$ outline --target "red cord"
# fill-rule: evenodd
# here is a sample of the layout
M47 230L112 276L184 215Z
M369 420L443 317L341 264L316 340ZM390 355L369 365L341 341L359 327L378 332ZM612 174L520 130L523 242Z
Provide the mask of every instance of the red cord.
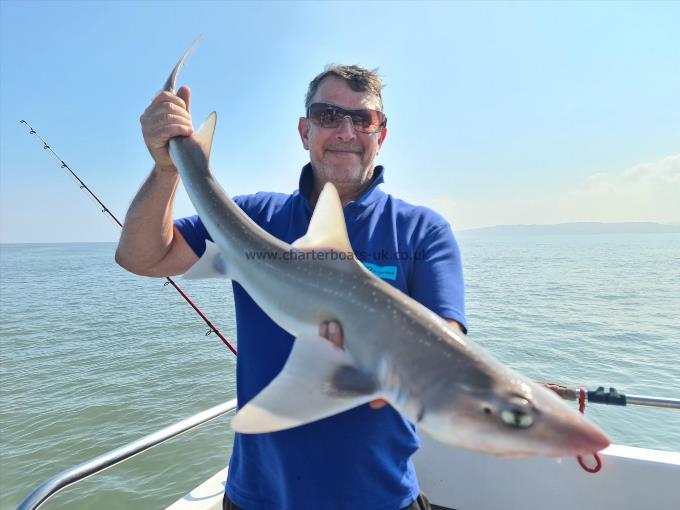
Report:
M579 464L586 472L591 473L596 473L600 471L602 467L602 461L600 455L596 452L592 454L597 464L593 467L588 466L584 461L582 456L578 454L577 459ZM586 389L583 387L581 387L579 393L579 411L583 414L585 413L586 401Z

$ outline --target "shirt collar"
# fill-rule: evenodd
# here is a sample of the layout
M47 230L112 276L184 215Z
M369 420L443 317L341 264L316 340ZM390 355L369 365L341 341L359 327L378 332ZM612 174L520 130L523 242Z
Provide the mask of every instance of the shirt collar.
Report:
M374 168L373 176L369 186L363 194L357 199L348 203L346 207L352 204L367 206L379 199L383 192L377 187L384 182L384 168L381 164ZM314 183L314 177L311 163L307 163L302 169L299 181L299 193L305 200L308 206Z

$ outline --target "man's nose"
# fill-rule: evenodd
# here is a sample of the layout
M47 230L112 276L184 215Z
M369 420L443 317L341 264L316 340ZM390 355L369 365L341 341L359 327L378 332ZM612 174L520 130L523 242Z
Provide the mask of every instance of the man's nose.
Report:
M356 138L356 135L352 121L350 116L345 116L342 120L340 124L336 129L336 137L340 140L344 141L348 141Z

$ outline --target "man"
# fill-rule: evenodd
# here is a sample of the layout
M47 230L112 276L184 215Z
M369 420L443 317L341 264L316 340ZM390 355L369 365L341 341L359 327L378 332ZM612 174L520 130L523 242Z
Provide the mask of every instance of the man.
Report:
M343 204L350 242L358 258L377 275L445 318L454 328L465 331L462 275L459 251L448 222L431 210L407 204L380 191L384 170L373 163L387 135L380 80L375 73L357 66L329 67L311 82L306 98L306 116L299 119L298 128L304 148L310 152L310 162L303 168L298 191L290 195L265 192L233 199L258 225L289 244L304 235L323 184L333 182ZM421 495L410 458L419 445L412 425L390 406L380 401L290 430L267 434L247 435L236 434L223 508L236 509L393 510L430 508ZM197 216L172 221L172 205L179 178L167 151L168 139L193 133L189 111L190 91L184 86L176 96L164 92L155 98L140 119L145 141L157 165L130 205L116 256L117 262L130 271L147 276L164 276L184 273L202 256L209 235ZM239 284L233 283L238 332L237 393L240 407L260 392L282 369L294 340L265 316ZM320 335L342 347L342 325L335 322L320 324Z

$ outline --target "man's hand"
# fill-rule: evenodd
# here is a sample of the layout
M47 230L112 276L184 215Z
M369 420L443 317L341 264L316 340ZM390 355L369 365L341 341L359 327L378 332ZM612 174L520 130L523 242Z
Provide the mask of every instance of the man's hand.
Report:
M328 340L340 349L343 349L343 336L340 324L336 321L328 321L320 324L319 329L319 335ZM379 409L388 404L384 399L377 399L369 403L370 407L374 409Z
M150 153L154 160L158 169L170 169L175 170L168 151L168 140L177 136L188 136L194 133L189 109L190 103L190 89L184 86L179 89L176 95L164 91L158 94L152 101L140 118L144 140Z
M127 270L136 274L148 276L171 276L184 273L193 265L198 258L181 234L173 225L172 217L174 197L179 183L179 175L169 156L168 147L169 139L178 136L189 136L193 131L189 110L190 90L186 87L181 87L177 96L166 92L159 93L152 101L140 118L143 136L148 149L155 162L155 167L132 201L126 216L115 257L117 263Z

